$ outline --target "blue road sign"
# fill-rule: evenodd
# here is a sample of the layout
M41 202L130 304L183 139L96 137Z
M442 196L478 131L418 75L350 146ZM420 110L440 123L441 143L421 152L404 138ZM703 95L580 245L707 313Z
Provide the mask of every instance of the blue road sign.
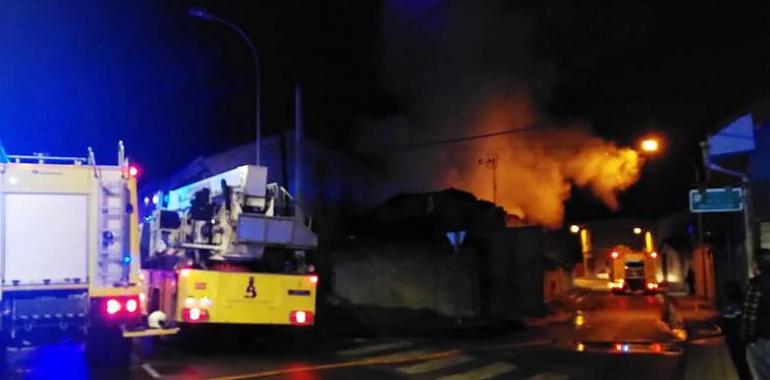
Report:
M731 212L742 211L744 206L743 197L743 190L740 188L710 188L702 190L690 190L689 197L690 210L695 213L718 212Z

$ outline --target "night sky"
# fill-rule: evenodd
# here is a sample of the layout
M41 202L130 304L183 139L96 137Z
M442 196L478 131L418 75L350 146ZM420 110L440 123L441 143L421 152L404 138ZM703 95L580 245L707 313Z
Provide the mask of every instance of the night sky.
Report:
M392 81L393 73L430 72L432 59L412 60L411 56L436 53L398 42L418 40L431 44L433 34L454 16L493 10L498 28L458 30L449 35L457 37L458 56L482 54L484 59L461 60L456 73L510 72L535 90L538 109L556 120L573 120L590 123L597 135L625 144L634 144L641 135L656 133L666 138L665 153L646 164L641 181L622 197L622 214L656 217L686 206L686 190L693 184L693 162L698 156L696 143L764 96L770 81L770 7L764 1L698 2L678 6L665 1L531 1L527 2L438 0L401 1L119 1L5 0L0 15L0 138L11 153L83 154L89 144L97 150L97 159L112 159L117 139L125 139L130 152L143 168L145 179L162 178L197 156L210 154L253 139L254 67L247 49L234 33L221 25L187 17L186 9L197 4L241 26L252 37L261 57L263 84L263 123L266 135L292 128L293 86L300 81L305 93L305 129L307 134L337 149L352 150L359 121L409 115L415 94L437 90L413 77L408 87ZM567 207L569 220L610 215L608 210L579 190ZM465 34L485 33L481 47L462 43ZM522 67L510 65L512 55L528 57ZM526 48L510 47L511 41L521 42Z

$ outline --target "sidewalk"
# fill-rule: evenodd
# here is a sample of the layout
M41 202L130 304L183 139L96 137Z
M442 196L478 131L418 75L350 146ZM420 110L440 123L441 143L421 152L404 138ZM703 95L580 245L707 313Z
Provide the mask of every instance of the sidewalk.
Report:
M610 292L609 279L603 279L587 277L577 277L573 279L573 284L575 288L580 288L593 291L602 292Z
M668 298L671 303L671 314L667 322L672 327L677 325L685 327L690 339L685 351L685 380L723 380L739 379L729 353L728 347L723 336L718 335L721 331L714 327L719 321L720 313L708 302L698 297L677 294L673 295L669 294Z
M738 375L735 369L726 344L723 337L710 338L701 342L691 344L686 350L686 354L685 358L686 364L684 380L727 380L738 379Z

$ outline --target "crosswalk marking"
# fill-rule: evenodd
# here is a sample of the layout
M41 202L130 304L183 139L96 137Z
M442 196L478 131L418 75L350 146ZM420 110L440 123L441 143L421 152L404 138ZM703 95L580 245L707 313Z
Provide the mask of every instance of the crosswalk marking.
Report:
M395 342L392 342L375 345L364 346L340 351L337 352L338 355L348 356L352 356L370 354L388 350L399 349L408 347L412 345L412 343L405 341L399 341Z
M496 377L514 370L516 366L508 363L496 362L486 366L478 368L462 373L441 377L438 380L484 380Z
M382 356L377 356L369 358L371 361L385 362L402 359L407 360L412 357L419 357L431 352L427 350L421 349L420 350L402 351L384 355Z
M526 380L567 380L568 376L560 374L558 374L550 372L544 372L530 377Z
M465 363L474 359L473 357L462 355L457 355L433 360L409 366L397 368L397 370L406 374L418 374L435 371Z

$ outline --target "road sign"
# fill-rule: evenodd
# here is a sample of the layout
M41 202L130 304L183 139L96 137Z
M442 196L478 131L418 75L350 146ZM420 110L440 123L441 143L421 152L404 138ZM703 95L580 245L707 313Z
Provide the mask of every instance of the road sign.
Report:
M743 199L743 190L740 188L710 188L702 190L690 190L689 197L690 211L696 213L719 212L731 212L742 211L744 206Z
M451 244L455 250L458 250L459 248L463 243L466 235L466 231L450 231L452 232L447 232L446 235Z

